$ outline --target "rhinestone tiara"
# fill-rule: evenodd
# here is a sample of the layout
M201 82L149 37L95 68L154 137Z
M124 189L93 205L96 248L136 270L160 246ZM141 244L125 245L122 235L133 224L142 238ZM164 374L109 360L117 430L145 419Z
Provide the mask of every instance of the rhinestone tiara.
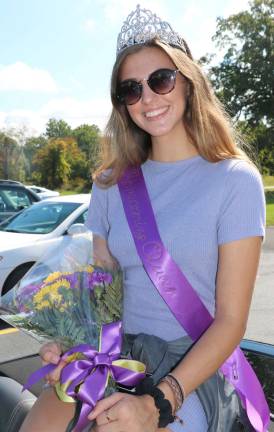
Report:
M158 16L147 9L141 9L139 4L138 4L135 11L131 12L124 22L117 39L117 55L129 46L143 44L152 39L158 37L163 42L169 45L178 47L187 53L184 41L179 34L174 31L168 22L161 20Z

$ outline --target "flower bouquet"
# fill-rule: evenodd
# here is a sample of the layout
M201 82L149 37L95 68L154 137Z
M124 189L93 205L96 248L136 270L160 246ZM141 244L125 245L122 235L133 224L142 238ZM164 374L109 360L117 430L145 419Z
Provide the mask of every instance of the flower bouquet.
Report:
M77 401L78 413L68 430L81 431L88 425L87 417L97 401L115 391L117 382L129 386L133 386L144 377L144 365L138 362L120 358L122 339L121 317L122 309L122 273L119 267L105 267L93 261L93 237L91 232L87 232L64 237L57 246L50 247L43 259L35 265L15 287L0 299L0 317L10 324L26 332L41 341L54 340L61 344L63 354L62 358L68 363L62 370L60 383L55 386L58 397L67 402ZM56 365L48 364L32 374L25 388L30 387L54 369Z

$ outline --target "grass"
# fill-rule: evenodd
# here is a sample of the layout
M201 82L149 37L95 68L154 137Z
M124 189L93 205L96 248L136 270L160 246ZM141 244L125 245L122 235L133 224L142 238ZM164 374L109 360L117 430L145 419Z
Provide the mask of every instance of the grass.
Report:
M263 182L265 187L268 186L274 186L274 176L263 176Z
M274 226L274 191L267 191L266 194L266 222L267 226Z
M72 195L80 193L74 190L57 190L59 191L61 196L64 195Z

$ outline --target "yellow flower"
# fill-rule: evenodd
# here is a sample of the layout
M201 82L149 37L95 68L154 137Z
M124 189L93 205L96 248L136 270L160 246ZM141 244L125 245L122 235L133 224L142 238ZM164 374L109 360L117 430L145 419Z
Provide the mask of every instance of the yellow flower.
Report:
M64 287L68 289L71 288L70 282L68 280L64 279L60 279L60 280L52 284L51 287L53 287L54 290L58 290L60 287Z
M64 288L69 289L70 287L70 282L65 279L61 279L48 285L42 286L42 287L39 292L34 295L33 300L35 305L37 309L42 309L46 307L50 307L52 304L57 305L62 303L63 298L59 291L60 288Z
M85 271L89 273L92 273L94 271L94 267L91 265L85 265L87 266L83 266L83 271Z
M62 276L72 274L71 272L62 272L56 271L58 272L54 272L48 275L46 279L44 280L44 284L50 283Z
M44 301L40 302L40 303L36 305L36 309L39 310L41 310L45 308L50 307L50 305L49 301Z
M33 299L34 303L36 303L38 304L42 302L44 298L44 297L49 296L50 289L49 286L44 286L46 287L42 287L39 292L34 295Z
M63 274L60 272L52 272L54 273L49 274L45 280L44 281L45 285L47 283L53 282L56 279L60 277Z

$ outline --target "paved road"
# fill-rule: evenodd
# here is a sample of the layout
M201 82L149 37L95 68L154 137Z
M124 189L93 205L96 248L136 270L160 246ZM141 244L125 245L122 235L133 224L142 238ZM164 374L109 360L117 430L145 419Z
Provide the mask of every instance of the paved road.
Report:
M245 336L246 338L274 344L274 245L268 243L263 248L257 280L251 306L251 309L247 329Z

